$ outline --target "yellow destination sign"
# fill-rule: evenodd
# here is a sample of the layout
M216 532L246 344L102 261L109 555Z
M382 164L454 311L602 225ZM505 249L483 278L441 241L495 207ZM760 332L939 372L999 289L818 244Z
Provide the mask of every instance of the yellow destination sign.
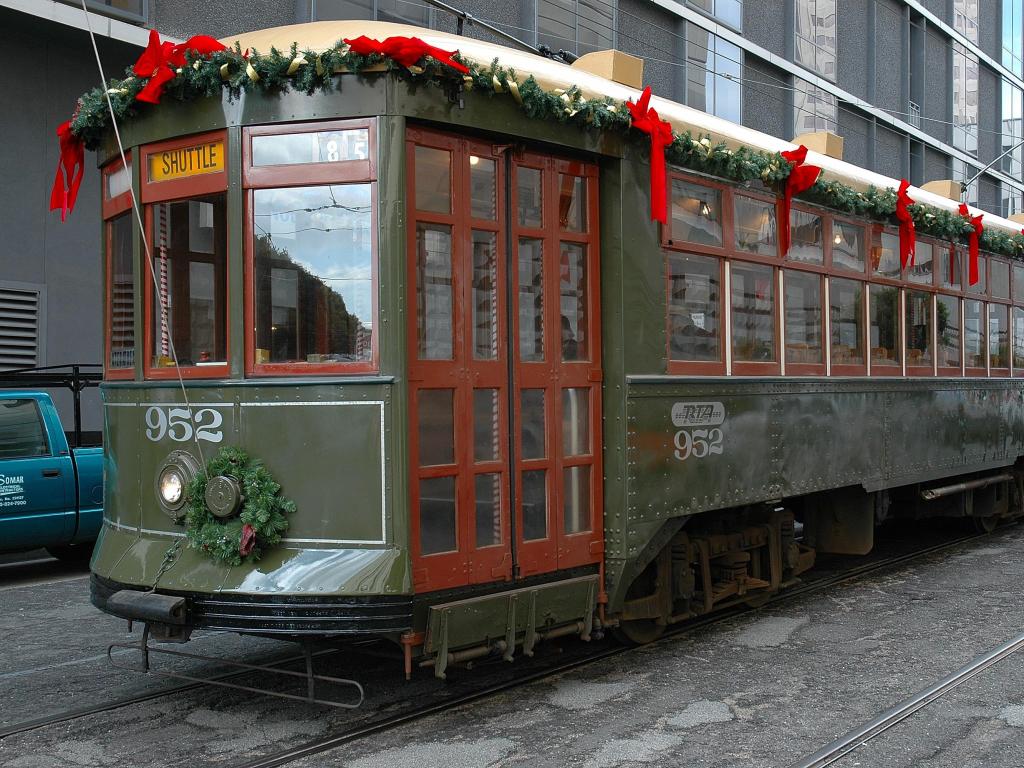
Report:
M224 170L224 149L223 140L194 146L184 147L157 152L149 156L149 181L159 182L189 177L197 175L220 172Z

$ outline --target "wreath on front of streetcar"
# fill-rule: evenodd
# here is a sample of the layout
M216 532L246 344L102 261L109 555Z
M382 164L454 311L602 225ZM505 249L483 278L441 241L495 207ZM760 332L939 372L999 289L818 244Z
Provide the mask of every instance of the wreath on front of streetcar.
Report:
M184 521L190 546L225 564L240 565L244 561L257 561L267 548L279 543L289 524L286 516L296 510L294 502L280 496L281 486L261 462L237 447L223 447L207 464L205 473L199 473L188 485Z

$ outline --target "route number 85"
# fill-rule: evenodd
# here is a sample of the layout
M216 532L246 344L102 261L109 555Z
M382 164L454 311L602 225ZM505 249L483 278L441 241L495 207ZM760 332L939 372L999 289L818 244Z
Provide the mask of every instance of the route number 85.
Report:
M675 448L674 455L677 460L684 461L692 456L693 458L700 459L712 454L723 454L723 433L721 429L715 428L709 430L705 429L681 430L676 433L674 439Z
M223 441L223 431L219 429L223 421L223 415L215 409L206 408L193 411L192 420L187 408L163 408L154 406L147 409L145 416L147 438L155 443L162 440L165 436L176 442L183 442L194 439L217 443Z

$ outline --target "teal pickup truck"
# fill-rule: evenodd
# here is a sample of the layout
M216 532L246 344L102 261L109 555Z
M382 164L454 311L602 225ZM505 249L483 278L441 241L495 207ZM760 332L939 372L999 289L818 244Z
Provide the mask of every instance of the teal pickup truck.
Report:
M34 390L0 390L0 553L45 547L52 555L62 559L84 559L88 557L101 526L103 506L103 460L101 447L82 447L78 393L82 387L93 385L90 377L77 371L62 384L73 387L75 395L75 429L70 435L65 433L56 408L49 394ZM30 385L44 379L14 379L3 373L2 386L18 382Z

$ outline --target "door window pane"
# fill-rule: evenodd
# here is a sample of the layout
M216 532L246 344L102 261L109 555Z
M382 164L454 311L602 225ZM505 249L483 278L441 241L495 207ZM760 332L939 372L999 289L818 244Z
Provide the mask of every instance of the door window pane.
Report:
M591 453L590 440L590 419L589 398L590 390L586 388L568 388L562 390L562 421L563 457L587 455Z
M987 271L986 269L987 259L984 255L979 255L977 262L978 281L972 285L969 283L970 275L970 255L965 251L962 257L966 265L967 277L968 282L966 289L969 293L982 294L986 293L987 277Z
M475 475L475 548L481 548L500 544L502 540L501 521L501 475L497 473Z
M583 232L587 231L586 181L584 177L561 174L559 189L559 220L561 228L573 232Z
M256 363L332 363L370 360L372 354L373 294L372 271L371 196L369 184L342 185L254 190L253 195L253 238L255 297Z
M956 297L945 295L937 295L937 304L938 367L960 368L961 362L960 351L961 343L960 312L960 300Z
M521 166L516 168L519 224L523 227L543 227L543 205L542 182L543 175L541 170Z
M39 409L33 399L11 399L0 401L0 459L8 459L45 456L49 455L48 441Z
M940 251L939 267L940 269L939 279L942 286L948 288L960 288L962 281L962 255L960 250L956 248L944 247Z
M474 399L473 405L474 441L474 461L479 462L494 461L500 457L499 434L500 436L499 424L500 414L498 389L475 389L473 393Z
M538 239L525 239L520 239L518 258L519 290L519 349L521 361L528 362L544 361L543 274L543 241Z
M564 530L566 534L572 534L590 530L590 486L591 466L574 466L563 469L564 489Z
M547 538L547 513L546 470L524 471L521 475L522 487L522 512L523 528L522 537L524 541L529 541Z
M995 259L990 259L990 289L991 295L995 298L1010 299L1009 271L1010 267L1009 263Z
M865 360L863 349L863 296L864 284L858 281L834 278L829 278L830 302L831 352L832 363L836 365L863 365Z
M578 361L588 359L587 310L587 260L586 245L564 242L561 245L560 275L561 347L562 361Z
M1020 302L1024 302L1024 265L1013 264L1013 296L1015 301Z
M869 326L872 368L878 370L882 375L886 374L885 368L900 366L899 327L899 289L894 287L885 287L872 285L869 290L870 308L870 322ZM888 371L889 376L897 372Z
M988 307L989 321L989 344L990 368L1009 368L1009 309L1007 305L991 303Z
M786 256L788 260L823 265L823 239L822 218L818 215L803 211L792 209L790 217L790 248Z
M671 359L685 361L721 361L720 338L720 258L691 255L668 254L669 282L669 344Z
M523 459L539 459L546 457L545 408L545 389L522 389L521 394L521 454Z
M672 240L678 242L691 242L706 245L719 246L723 245L721 194L719 190L694 184L677 179L672 179L671 224Z
M420 534L421 552L425 555L457 551L455 477L435 478L421 479L419 504L420 518Z
M489 220L496 220L496 163L494 159L470 156L469 160L470 168L471 206L473 218Z
M766 256L778 256L776 236L776 214L774 204L736 194L734 198L735 232L736 246L739 250Z
M931 285L933 281L933 249L932 244L918 241L915 244L914 266L908 266L907 273L907 278L912 282Z
M773 268L766 266L734 263L732 270L731 304L733 337L733 360L740 362L767 362L776 360L775 339Z
M964 299L964 351L965 365L970 368L985 368L986 364L985 357L985 336L986 330L984 317L985 313L985 306L983 302L969 299Z
M415 186L416 208L421 211L433 212L447 214L451 213L451 153L447 150L421 146L415 146Z
M1024 309L1017 307L1013 307L1013 365L1014 369L1024 369Z
M871 252L872 264L872 272L878 276L898 280L901 276L901 263L899 255L899 241L898 236L883 231L875 240Z
M453 310L452 249L451 228L445 225L418 223L417 228L417 338L419 359L450 360L453 356Z
M907 366L932 366L931 346L932 342L932 294L915 291L908 291L906 295L906 316L905 325L907 356Z
M276 135L252 136L252 166L258 166L342 162L357 160L367 160L369 156L369 131L365 128Z
M839 268L863 273L865 267L863 251L863 231L861 227L833 219L832 256L832 266Z
M787 363L806 364L822 363L824 361L822 340L822 279L818 274L787 270L785 274L785 298L784 302L785 316L786 358Z
M420 466L446 465L454 463L454 389L419 389L417 395L419 434L419 460Z
M473 260L472 303L473 353L476 360L492 360L497 358L499 324L498 320L497 237L493 232L474 230L472 234Z
M174 366L171 351L172 344L181 366L200 366L226 362L227 279L226 258L226 196L222 193L187 200L156 204L151 207L155 246L153 268L158 278L159 290L153 305L154 316L153 367Z
M134 298L135 294L134 283L135 262L133 248L133 219L131 213L125 212L112 219L108 225L107 232L110 257L110 282L108 298L110 357L107 364L111 368L131 368L134 364Z

